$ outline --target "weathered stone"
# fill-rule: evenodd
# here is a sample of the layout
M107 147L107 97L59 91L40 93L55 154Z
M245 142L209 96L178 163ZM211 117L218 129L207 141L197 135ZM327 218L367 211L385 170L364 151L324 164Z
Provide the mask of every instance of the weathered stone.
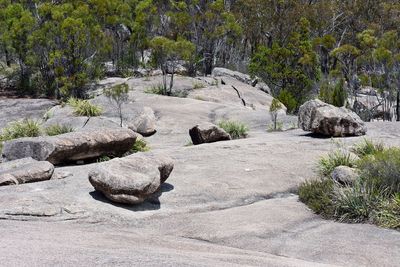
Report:
M231 136L227 133L221 128L211 123L204 123L197 125L191 129L189 131L190 136L194 145L196 145L206 143L211 143L220 141L224 141L231 140Z
M26 183L36 182L48 180L51 178L54 171L54 166L50 163L46 161L37 161L31 158L24 158L0 164L0 186L9 185L14 185Z
M313 133L336 137L353 136L360 136L365 134L367 130L365 124L357 114L343 107L339 108L323 102L319 100L311 100L301 106L299 112L299 125L303 130L312 132Z
M93 129L85 131L68 133L56 136L46 137L24 138L14 140L5 142L2 153L2 157L7 161L28 157L31 157L37 160L44 161L48 161L54 164L66 163L68 162L95 158L106 155L114 155L118 156L123 154L129 150L135 142L136 138L136 134L132 130L122 128L114 129L107 129Z
M159 189L162 183L166 181L173 169L173 165L172 160L166 157L141 154L136 154L124 158L116 159L104 163L98 166L89 173L89 180L95 189L103 193L109 199L115 202L129 204L136 204L141 203Z
M358 176L357 169L352 168L347 166L337 166L333 171L331 175L331 178L336 181L342 184L347 184L351 185L352 184L357 180Z
M128 128L146 137L150 136L156 133L156 118L154 112L151 108L147 107L144 107L143 109L137 116L127 123L128 124Z

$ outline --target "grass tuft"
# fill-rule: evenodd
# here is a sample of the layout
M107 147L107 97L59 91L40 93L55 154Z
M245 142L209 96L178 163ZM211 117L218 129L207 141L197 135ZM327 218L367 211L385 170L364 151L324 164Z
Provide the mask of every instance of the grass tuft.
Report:
M54 124L56 125L52 125L44 129L44 132L49 136L54 136L63 134L71 132L75 131L74 130L71 126L67 125Z
M78 116L82 116L93 117L99 116L102 114L102 110L99 106L92 104L87 100L83 100L75 98L69 98L67 102L67 104L73 108L74 110L74 114Z
M218 126L225 130L232 138L233 139L237 139L246 138L248 134L248 128L244 123L233 121L223 121L219 122Z

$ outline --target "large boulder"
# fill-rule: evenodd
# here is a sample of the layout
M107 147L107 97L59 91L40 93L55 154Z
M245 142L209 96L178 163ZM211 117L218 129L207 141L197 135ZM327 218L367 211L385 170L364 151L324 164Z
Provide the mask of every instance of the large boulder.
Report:
M211 123L203 123L195 126L191 129L189 131L190 136L194 145L197 145L205 143L211 143L220 141L224 141L231 140L231 137L226 131L219 127Z
M160 189L161 185L166 181L173 169L173 163L170 158L162 156L157 156L141 153L122 158L116 159L100 164L89 173L89 181L97 191L101 192L109 199L114 202L128 204L138 204L143 202L149 197Z
M36 182L48 180L52 177L54 170L54 166L50 162L44 161L37 161L31 158L25 158L7 162L0 164L0 186L9 185L16 185L26 183Z
M309 131L316 134L320 134L333 137L356 136L360 136L365 134L367 130L365 124L357 114L343 107L339 108L323 102L319 100L311 100L302 105L299 110L299 127L306 131Z
M119 156L130 150L136 140L136 134L132 131L128 129L118 128L115 129L103 128L93 129L84 131L68 133L56 136L46 137L24 138L14 140L5 142L3 147L2 156L5 161L10 161L27 157L31 157L40 161L48 161L54 164L58 164L81 160L90 159L106 155L112 155Z

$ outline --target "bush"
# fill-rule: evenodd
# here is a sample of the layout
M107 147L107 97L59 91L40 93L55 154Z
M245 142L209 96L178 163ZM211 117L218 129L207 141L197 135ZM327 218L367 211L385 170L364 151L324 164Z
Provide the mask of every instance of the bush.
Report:
M389 194L400 192L400 148L390 148L383 151L379 152L372 156L367 156L360 160L358 164L361 171L360 175L362 180L367 184L372 187L379 191L384 191Z
M347 187L335 186L333 199L336 212L336 216L340 221L347 222L361 222L368 221L370 217L377 205L380 201L380 195L375 193L374 189L364 184L357 183L351 187Z
M3 129L1 134L0 137L0 141L4 141L25 137L36 137L40 135L41 133L40 126L39 122L29 119L24 119L24 120L16 122L10 123L7 127Z
M51 126L50 126L44 129L44 132L49 136L54 136L63 134L71 132L75 131L74 130L71 126L67 125L62 125L56 124Z
M278 96L277 98L282 104L286 106L288 114L289 113L294 113L296 110L298 104L296 99L290 92L286 90L282 90Z
M357 164L356 163L355 159L352 158L350 154L342 151L338 151L331 153L327 156L320 159L318 163L318 169L320 174L324 176L330 176L334 169L339 166L344 166L353 167Z
M147 142L143 139L137 139L135 143L130 151L131 153L144 152L148 151L151 149L148 146Z
M217 125L223 129L234 139L246 138L247 137L248 127L244 124L240 122L230 121L222 121Z
M396 229L400 229L400 195L399 193L392 198L381 202L379 207L379 211L377 211L374 215L374 220L376 224L383 227Z
M362 158L368 155L374 155L384 150L384 147L382 143L375 143L370 140L366 139L364 139L364 142L355 145L351 150L354 153L361 158Z
M159 83L158 84L154 84L150 86L151 87L145 89L144 92L149 94L166 95L166 92L165 92L163 84Z
M92 104L87 100L83 100L74 98L69 98L67 102L67 104L73 108L74 110L74 114L78 116L85 116L92 117L99 116L102 114L102 110L99 106Z
M320 180L307 181L301 184L299 188L299 199L303 202L308 206L315 212L325 217L333 216L334 210L332 199L334 184L333 180L327 179L318 179Z

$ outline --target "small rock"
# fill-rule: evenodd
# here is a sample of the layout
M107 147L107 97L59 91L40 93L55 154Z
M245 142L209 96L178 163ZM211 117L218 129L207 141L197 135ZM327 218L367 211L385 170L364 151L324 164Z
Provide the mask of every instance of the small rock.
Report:
M97 191L101 192L109 199L114 202L128 204L138 204L143 202L160 188L162 183L166 181L173 169L173 161L167 157L144 154L135 154L127 157L115 159L98 165L89 174L89 181Z
M7 162L0 164L0 186L9 185L16 185L26 183L36 182L48 180L52 177L54 170L54 166L50 163L46 161L37 161L31 158L25 158Z
M130 122L128 124L128 128L146 137L148 137L156 133L156 118L154 112L151 108L147 107L144 107L142 111Z
M197 145L205 143L211 143L221 141L231 140L231 137L226 131L219 127L211 123L203 123L198 125L197 125L191 129L189 131L192 141L194 145Z
M339 166L335 168L331 175L331 178L336 181L342 184L352 185L357 179L358 177L357 169L352 168L347 166Z

